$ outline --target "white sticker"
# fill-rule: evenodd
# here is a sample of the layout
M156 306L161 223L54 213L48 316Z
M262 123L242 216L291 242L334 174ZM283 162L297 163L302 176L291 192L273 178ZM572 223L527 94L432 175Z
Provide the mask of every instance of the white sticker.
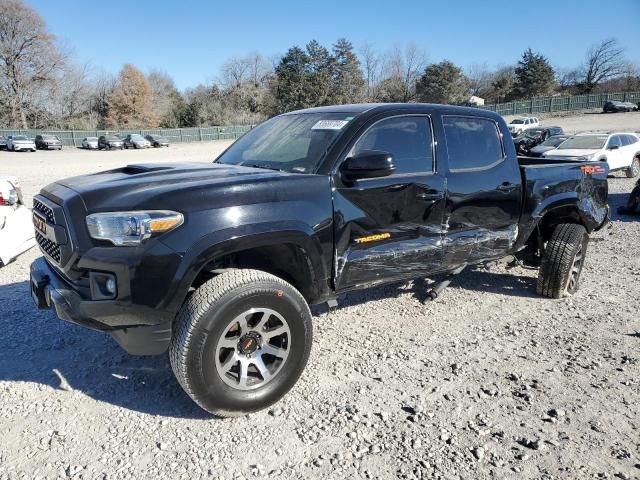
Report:
M339 130L343 128L348 122L348 120L319 120L312 128L312 130Z

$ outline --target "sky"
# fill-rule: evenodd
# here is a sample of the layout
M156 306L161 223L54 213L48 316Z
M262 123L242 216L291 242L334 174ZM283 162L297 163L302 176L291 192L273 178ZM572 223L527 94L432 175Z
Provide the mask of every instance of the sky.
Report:
M284 53L293 45L305 46L313 38L328 47L340 37L347 37L357 48L368 42L381 52L413 42L424 49L430 62L438 62L445 58L465 68L485 63L490 67L515 63L525 49L530 48L547 56L554 67L568 68L578 66L590 44L614 36L626 49L627 58L640 66L640 0L535 0L531 1L463 0L342 1L324 0L320 3L301 0L224 2L215 1L119 0L102 1L82 0L26 0L45 20L51 32L71 48L74 62L91 64L93 70L117 73L124 63L133 63L145 73L154 68L170 73L180 90L214 80L226 58L258 51L268 59Z

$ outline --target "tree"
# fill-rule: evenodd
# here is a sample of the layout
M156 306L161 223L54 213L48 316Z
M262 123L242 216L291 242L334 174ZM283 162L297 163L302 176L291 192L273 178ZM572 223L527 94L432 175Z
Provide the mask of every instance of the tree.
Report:
M546 57L539 53L534 52L529 48L523 54L521 59L515 69L515 80L512 92L512 96L516 99L527 98L537 96L550 94L553 90L555 86L555 73Z
M508 100L508 96L512 92L515 79L515 67L510 66L500 68L494 73L492 82L491 83L491 92L486 99L493 103L498 103Z
M624 50L618 43L616 39L611 38L602 41L598 44L591 47L588 51L583 65L580 70L581 78L578 84L579 90L583 93L590 93L599 85L604 82L622 74L628 64L623 57Z
M366 99L373 102L376 98L376 93L380 72L381 59L379 54L375 50L371 44L365 43L360 49L361 64L364 71L364 75L366 83Z
M460 104L466 102L469 97L469 82L463 73L461 69L448 60L443 60L441 63L429 65L416 85L416 92L420 101L429 103L450 104Z
M54 36L47 31L44 19L21 0L0 0L0 89L10 105L10 117L13 126L19 125L23 128L28 128L28 115L34 99L38 95L52 82L65 62L64 56L56 46Z
M120 73L115 88L112 93L108 95L106 102L107 110L105 122L107 126L131 128L157 127L158 120L152 109L152 91L144 75L134 66L130 64L125 64Z
M481 64L475 63L469 67L465 75L469 82L469 94L475 96L485 99L487 99L491 93L492 89L491 85L494 78L494 73L490 70L485 62Z
M366 82L363 76L360 62L354 51L352 43L342 37L333 46L333 86L331 94L331 103L336 104L356 103L363 100Z
M181 120L185 107L185 103L182 96L175 86L173 79L168 73L152 69L147 76L147 80L151 89L152 99L152 106L153 112L159 122L159 126L166 128L177 128L181 126Z
M379 100L385 102L409 102L417 100L415 86L426 64L426 54L414 44L409 44L404 49L398 48L387 54L384 60L384 78L379 85Z

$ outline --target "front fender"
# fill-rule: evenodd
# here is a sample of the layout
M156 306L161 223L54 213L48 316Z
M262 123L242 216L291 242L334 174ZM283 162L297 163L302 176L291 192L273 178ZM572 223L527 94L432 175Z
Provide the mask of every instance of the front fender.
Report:
M330 274L327 262L322 260L332 253L323 251L323 246L316 232L303 222L288 221L236 226L212 232L202 237L197 241L184 253L179 267L175 273L173 295L168 301L166 309L173 312L177 312L184 301L189 290L198 275L207 264L218 258L245 250L264 246L288 244L298 247L303 253L313 282L312 289L314 296L322 296L322 286L327 284L326 280Z

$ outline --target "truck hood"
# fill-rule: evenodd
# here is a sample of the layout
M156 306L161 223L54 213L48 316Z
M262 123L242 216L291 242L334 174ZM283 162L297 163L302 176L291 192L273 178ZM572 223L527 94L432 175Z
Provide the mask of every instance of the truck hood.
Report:
M555 149L546 153L548 156L559 157L579 157L592 155L597 153L601 150L595 149Z
M80 195L89 213L104 211L146 209L164 209L184 211L198 211L206 202L211 209L210 197L215 196L220 204L232 193L255 190L260 183L301 175L270 170L239 166L209 163L182 163L180 164L138 164L112 170L60 180L56 183L72 190ZM56 189L45 187L44 192ZM244 197L250 198L251 194Z

